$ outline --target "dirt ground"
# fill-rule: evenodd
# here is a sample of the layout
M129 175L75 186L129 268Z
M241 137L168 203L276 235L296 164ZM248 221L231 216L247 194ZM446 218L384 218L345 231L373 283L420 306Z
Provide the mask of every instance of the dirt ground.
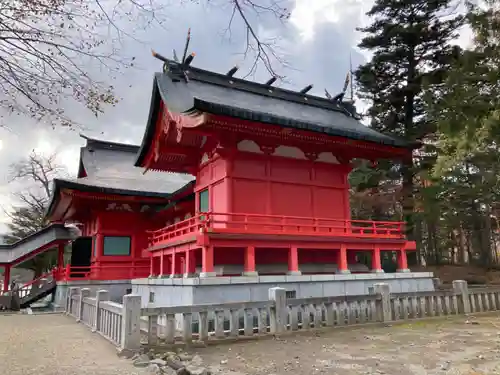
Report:
M500 316L477 317L468 321L463 317L452 320L428 321L387 327L333 330L314 335L307 335L247 342L202 349L199 353L207 363L217 364L213 367L214 373L233 375L242 374L254 375L271 374L277 375L328 374L356 375L361 374L422 375L426 374L455 375L480 375L500 374Z
M418 375L483 375L500 374L500 314L470 318L460 317L449 320L434 320L382 327L366 327L332 330L314 333L212 346L197 350L203 359L204 364L210 367L215 375L283 375L328 374L357 375L361 374ZM117 358L115 347L72 319L59 315L0 315L0 374L33 375L148 375L147 369L133 368L131 361Z
M500 269L487 269L475 266L467 265L462 266L456 265L445 265L437 267L435 266L423 267L411 267L412 271L418 272L422 271L427 272L433 272L434 276L440 278L443 283L451 284L453 280L465 280L472 284L487 284L500 285Z
M91 333L89 329L80 324L76 324L75 320L62 315L51 314L35 315L26 315L14 314L10 315L0 314L0 374L25 375L144 375L146 370L134 368L130 362L117 357L115 347L102 338Z

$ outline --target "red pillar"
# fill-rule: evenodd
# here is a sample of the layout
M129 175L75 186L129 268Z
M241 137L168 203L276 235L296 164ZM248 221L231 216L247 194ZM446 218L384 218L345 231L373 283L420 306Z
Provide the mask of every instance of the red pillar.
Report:
M177 254L173 253L172 253L170 257L170 264L171 268L170 275L171 278L175 278L177 276L178 272L177 265L178 267L177 260Z
M102 257L104 254L104 236L101 234L96 234L95 238L95 242L94 246L95 246L94 254L92 254L92 257L97 257L95 258Z
M10 280L10 276L11 266L9 265L5 265L4 270L4 277L3 292L8 292L9 288Z
M350 272L348 268L347 255L347 250L346 245L341 245L341 246L338 253L338 262L337 260L338 268L338 273L345 274L349 274Z
M179 256L179 261L178 259L179 265L178 274L182 276L186 273L186 261L185 256Z
M184 277L192 277L195 275L196 271L196 254L194 250L191 250L186 252L186 256L185 257L186 261L185 272Z
M258 273L256 272L255 251L255 247L253 246L249 246L245 248L244 259L244 271L243 275L248 276L258 276Z
M377 273L383 273L384 271L382 270L381 263L381 257L380 248L376 247L375 247L373 251L372 258L372 272Z
M204 246L202 249L202 272L200 273L200 277L205 277L214 276L216 275L214 271L214 251L213 246Z
M403 249L400 249L397 254L398 264L398 272L409 272L407 261L407 258L406 251L403 247Z
M289 249L288 256L288 275L301 275L301 271L299 269L298 248L296 247L292 247Z
M55 268L59 269L62 269L64 266L64 254L65 244L63 243L58 245L58 250L57 267Z
M151 256L150 259L150 277L154 277L158 275L156 275L155 264L156 260L154 256Z

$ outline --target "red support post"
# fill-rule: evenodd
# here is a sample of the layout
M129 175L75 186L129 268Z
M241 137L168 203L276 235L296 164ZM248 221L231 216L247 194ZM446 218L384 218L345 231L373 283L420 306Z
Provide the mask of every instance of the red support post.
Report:
M184 275L184 277L192 277L195 275L196 271L196 258L195 256L196 254L194 250L188 250L190 251L186 251L186 257L185 255L186 263L186 271Z
M10 265L6 265L4 268L4 277L3 292L5 293L9 291L10 277L11 267Z
M375 247L373 251L372 258L372 272L375 273L382 273L384 272L381 266L381 254L380 249L379 247Z
M301 275L301 271L299 269L298 248L296 247L291 247L288 252L288 275Z
M162 274L163 255L158 255L160 256L150 256L150 276L152 277L161 276Z
M177 263L176 254L174 253L172 253L170 257L170 263L171 269L170 276L171 278L175 278L178 272L177 267Z
M255 251L255 247L253 246L249 246L245 248L244 259L244 271L243 275L248 276L258 276L258 273L256 272Z
M65 243L61 243L60 245L59 243L58 249L57 268L58 270L62 270L64 266L64 255Z
M154 256L151 256L150 259L150 277L152 277L156 276L155 269L155 262L156 260Z
M67 264L65 268L65 276L64 278L65 280L69 280L71 276L71 265L69 264Z
M179 259L179 265L178 274L182 276L186 273L186 261L185 256L180 256Z
M403 249L400 249L397 254L398 266L398 272L409 272L407 260L407 256L406 251L403 247Z
M93 257L98 258L103 256L104 254L104 238L103 234L96 234L95 239L95 245L94 243L95 248L95 252L93 255Z
M348 267L347 256L347 250L346 245L341 245L341 246L338 253L338 263L337 261L338 267L338 273L345 274L349 274L350 272Z
M168 267L168 262L167 255L161 253L157 260L158 262L158 259L160 263L159 276L164 276L170 273L170 269Z
M202 247L202 272L200 273L200 277L204 277L215 276L214 267L214 250L213 246L206 246Z

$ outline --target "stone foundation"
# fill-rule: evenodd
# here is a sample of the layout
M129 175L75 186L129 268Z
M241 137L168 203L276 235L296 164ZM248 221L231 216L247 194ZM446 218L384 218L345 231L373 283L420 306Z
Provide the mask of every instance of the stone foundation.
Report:
M95 296L98 290L104 289L108 291L110 301L121 303L124 295L132 289L131 280L79 280L75 281L63 281L57 282L57 286L54 299L53 306L55 310L64 309L67 293L70 287L86 288L90 289L90 295Z
M162 307L214 303L218 304L236 302L246 302L263 301L268 299L268 289L274 287L281 287L286 289L290 298L326 297L330 296L370 294L374 284L383 282L388 284L392 293L400 293L430 291L434 291L433 274L429 272L406 272L402 273L381 274L377 273L369 274L343 274L282 276L248 276L193 278L161 278L139 279L132 280L132 293L141 295L141 307Z

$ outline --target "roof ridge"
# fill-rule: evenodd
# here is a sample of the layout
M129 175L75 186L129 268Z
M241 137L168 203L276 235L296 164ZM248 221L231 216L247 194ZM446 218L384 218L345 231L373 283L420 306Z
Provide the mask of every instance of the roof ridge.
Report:
M140 146L127 143L122 143L109 141L93 138L80 134L80 138L81 137L87 141L87 142L84 148L90 148L90 147L98 149L109 150L117 150L138 153Z
M324 109L340 112L347 116L356 118L354 105L351 103L347 103L301 92L275 86L271 84L261 83L207 70L189 65L182 64L166 58L164 60L165 64L164 73L177 80L193 80L201 82L208 83L256 94L294 102L315 107L320 107ZM311 87L307 86L304 90Z

